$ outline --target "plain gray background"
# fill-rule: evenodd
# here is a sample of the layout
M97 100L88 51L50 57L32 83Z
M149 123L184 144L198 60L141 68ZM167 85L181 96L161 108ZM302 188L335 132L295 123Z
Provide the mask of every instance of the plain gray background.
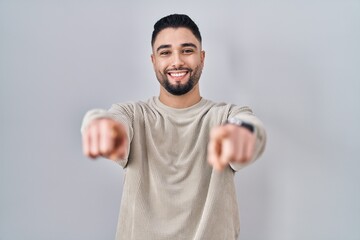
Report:
M241 240L360 240L359 146L360 98L360 2L348 0L258 1L155 1L52 1L0 0L0 159L0 240L95 240L114 239L121 196L124 172L117 164L103 159L92 161L82 156L80 126L84 113L91 108L109 108L112 103L145 99L158 94L159 89L150 60L150 38L153 25L159 18L172 13L188 13L200 27L206 52L205 68L200 83L202 96L209 99L251 106L267 127L268 141L266 152L256 163L238 172L236 178L241 219Z

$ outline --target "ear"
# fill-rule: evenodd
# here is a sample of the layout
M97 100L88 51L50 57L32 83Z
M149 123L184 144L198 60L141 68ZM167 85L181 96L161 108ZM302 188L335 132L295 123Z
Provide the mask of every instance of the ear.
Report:
M154 66L155 64L155 59L154 54L151 54L151 60L153 64Z
M201 59L201 63L204 64L205 56L205 52L203 49L201 52L201 57L200 55Z

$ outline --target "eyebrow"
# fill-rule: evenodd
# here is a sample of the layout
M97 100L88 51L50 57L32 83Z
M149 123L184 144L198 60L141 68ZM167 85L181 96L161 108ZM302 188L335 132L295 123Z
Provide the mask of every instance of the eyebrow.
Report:
M158 52L160 50L165 48L169 48L172 46L169 44L163 44L165 45L160 45L157 49L156 51Z
M184 43L180 45L182 46L180 47L192 47L196 49L197 49L197 46L195 44L191 43ZM166 48L170 48L171 46L171 44L162 44L164 45L160 45L157 49L156 51L158 52L159 51L162 49Z
M192 47L196 49L197 49L197 46L195 44L191 43L184 43L180 45L183 47Z

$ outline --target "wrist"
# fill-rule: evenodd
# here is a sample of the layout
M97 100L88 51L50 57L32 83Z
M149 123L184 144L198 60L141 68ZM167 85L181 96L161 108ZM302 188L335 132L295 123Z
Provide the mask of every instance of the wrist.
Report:
M236 125L236 126L245 128L251 132L252 133L254 133L255 128L253 124L246 122L238 118L229 118L225 123L225 124L229 124Z

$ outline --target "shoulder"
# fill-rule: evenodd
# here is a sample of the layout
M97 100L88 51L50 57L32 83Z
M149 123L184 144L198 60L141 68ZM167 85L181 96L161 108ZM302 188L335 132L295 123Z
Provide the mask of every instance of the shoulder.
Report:
M231 103L219 102L217 103L210 100L205 100L207 101L211 111L218 112L226 112L230 114L236 114L243 113L252 114L252 109L248 106L244 106Z
M110 110L115 110L122 111L120 110L129 111L134 111L137 109L143 109L148 108L150 107L148 101L147 102L141 101L127 101L129 102L116 103L111 106Z
M137 118L145 116L143 115L148 115L154 112L156 112L154 104L154 100L155 99L151 98L146 101L132 101L120 103L113 104L110 109L109 112L110 112L115 115L125 115L131 118Z

